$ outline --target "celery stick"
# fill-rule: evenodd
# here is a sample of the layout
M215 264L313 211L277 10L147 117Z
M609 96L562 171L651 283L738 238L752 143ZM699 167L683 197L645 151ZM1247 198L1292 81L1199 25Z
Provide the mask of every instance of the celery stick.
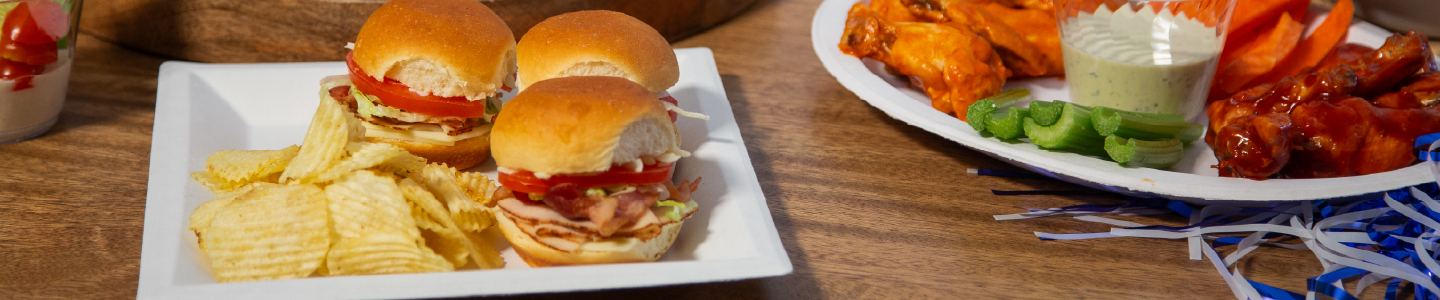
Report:
M1175 138L1185 143L1189 143L1198 139L1203 131L1203 127L1186 121L1180 115L1130 112L1103 107L1097 107L1092 110L1092 125L1100 135L1105 136L1117 135L1126 138L1149 140L1159 140Z
M1029 96L1030 92L1029 89L1019 88L1002 91L1001 93L988 97L979 100L967 107L966 114L966 122L978 133L983 134L987 132L988 120L993 113L1002 108L1008 107L1012 105L1017 101Z
M1112 160L1124 166L1131 167L1144 167L1162 169L1168 169L1182 158L1184 150L1180 140L1172 138L1163 140L1151 141L1136 139L1129 139L1113 135L1105 138L1104 147L1105 151Z
M1015 107L992 113L987 119L986 129L997 138L1008 141L1012 141L1024 137L1023 121L1028 115L1028 109L1021 107Z
M1096 133L1091 123L1089 110L1079 106L1065 103L1059 118L1053 125L1047 126L1040 125L1031 118L1026 118L1024 126L1025 134L1030 138L1031 142L1041 148L1055 150L1065 150L1085 154L1101 156L1105 155L1103 137Z
M967 108L966 121L977 133L983 134L987 132L987 124L990 117L997 109L997 105L992 101L988 99L981 99L972 104Z
M1030 95L1030 90L1022 88L1005 90L1000 93L983 99L987 99L993 101L997 104L1003 106L1025 98Z
M1051 126L1059 119L1065 103L1058 101L1034 101L1029 104L1030 115L1038 125L1045 126Z

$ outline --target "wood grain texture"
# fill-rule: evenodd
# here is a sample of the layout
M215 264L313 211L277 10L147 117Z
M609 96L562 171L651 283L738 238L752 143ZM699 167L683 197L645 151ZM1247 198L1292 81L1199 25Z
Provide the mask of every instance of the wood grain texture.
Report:
M384 0L301 0L279 1L217 0L106 0L86 2L82 23L82 31L113 42L170 58L208 62L304 61L343 59L343 46L352 40L372 10L380 6ZM626 12L657 28L666 37L677 40L718 24L743 11L757 0L493 0L484 2L507 22L518 37L545 18L565 12L589 9L605 9Z
M1113 195L996 197L990 190L1079 189L1071 185L1041 179L1007 179L966 175L966 168L1009 168L1006 164L886 116L841 87L823 69L809 45L809 23L819 0L779 0L762 2L750 12L716 28L678 42L677 47L711 47L715 52L719 70L783 243L796 269L789 276L731 282L517 297L600 299L629 298L1004 298L1033 299L1072 298L1112 299L1127 298L1217 299L1231 296L1208 262L1188 260L1184 242L1132 239L1061 242L1038 241L1030 232L1077 232L1105 230L1103 226L1059 219L996 223L990 216L1034 208L1118 201ZM0 146L0 276L0 299L108 299L133 297L136 291L157 67L162 60L82 35L68 101L56 129L32 141ZM1241 265L1247 277L1293 290L1303 290L1306 278L1321 271L1308 252L1263 248ZM1176 224L1179 219L1135 218L1140 222Z

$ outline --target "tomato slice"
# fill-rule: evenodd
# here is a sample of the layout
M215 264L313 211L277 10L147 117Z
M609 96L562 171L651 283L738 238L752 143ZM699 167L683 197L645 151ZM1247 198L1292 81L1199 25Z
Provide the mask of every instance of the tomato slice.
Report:
M31 14L30 3L27 1L18 3L10 12L6 14L3 22L0 26L0 57L19 63L38 66L53 63L58 59L56 41L39 26L35 17Z
M547 193L552 186L567 183L572 183L584 188L619 185L632 185L658 183L669 180L673 164L661 164L652 166L647 166L639 172L635 172L629 168L616 166L605 172L593 175L582 175L578 176L566 175L554 175L547 179L536 178L533 173L528 171L517 171L510 173L501 172L498 179L501 185L517 192L530 193Z
M12 91L21 91L33 87L32 81L35 75L39 74L44 71L44 66L31 65L0 58L0 79L10 80L14 80L16 84L12 87Z
M56 39L45 32L40 26L38 21L32 13L30 0L18 4L6 15L3 24L3 30L4 38L8 41L26 45L36 45L48 43L55 43Z
M417 94L404 85L392 79L386 78L384 82L379 81L368 75L354 62L353 53L346 57L354 88L364 93L376 97L385 105L416 113L435 116L444 116L469 118L484 117L487 100L470 101L463 97L443 97Z

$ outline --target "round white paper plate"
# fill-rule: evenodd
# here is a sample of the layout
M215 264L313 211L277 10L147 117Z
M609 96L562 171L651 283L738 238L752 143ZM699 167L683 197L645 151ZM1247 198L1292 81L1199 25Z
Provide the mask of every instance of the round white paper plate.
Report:
M1216 163L1212 150L1201 141L1187 149L1186 158L1172 170L1124 167L1103 159L1075 154L1042 150L1029 143L1009 143L979 136L968 124L931 108L928 97L908 85L907 81L884 72L882 64L869 59L863 60L841 53L838 48L848 10L857 0L827 0L821 4L813 20L811 35L814 49L825 67L841 84L866 102L892 117L986 154L1041 174L1088 187L1142 197L1159 197L1192 201L1283 201L1331 199L1396 189L1436 180L1425 163L1387 172L1353 177L1313 179L1272 179L1260 181L1238 178L1219 177L1212 165ZM1068 100L1068 87L1057 77L1011 81L1006 88L1029 88L1035 98ZM1358 21L1350 27L1349 41L1374 46L1382 44L1391 33L1373 25Z

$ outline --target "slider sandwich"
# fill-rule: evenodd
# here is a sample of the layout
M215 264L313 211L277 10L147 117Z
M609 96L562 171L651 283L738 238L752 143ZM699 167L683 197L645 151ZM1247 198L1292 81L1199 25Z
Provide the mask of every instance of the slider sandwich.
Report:
M653 261L660 258L674 242L684 221L697 211L697 204L689 196L698 186L698 180L673 185L671 175L676 161L690 154L680 148L680 137L664 105L644 86L619 77L581 76L550 79L532 83L508 103L496 119L492 133L494 159L499 169L498 180L504 188L497 193L495 217L502 233L521 257L532 266L587 264Z
M322 96L346 104L365 127L365 140L394 144L430 161L444 163L459 169L466 169L484 162L490 155L489 133L493 117L499 112L501 92L513 85L515 66L514 36L504 22L492 11L475 0L391 0L373 12L362 27L347 59L349 76L331 76L322 82Z

